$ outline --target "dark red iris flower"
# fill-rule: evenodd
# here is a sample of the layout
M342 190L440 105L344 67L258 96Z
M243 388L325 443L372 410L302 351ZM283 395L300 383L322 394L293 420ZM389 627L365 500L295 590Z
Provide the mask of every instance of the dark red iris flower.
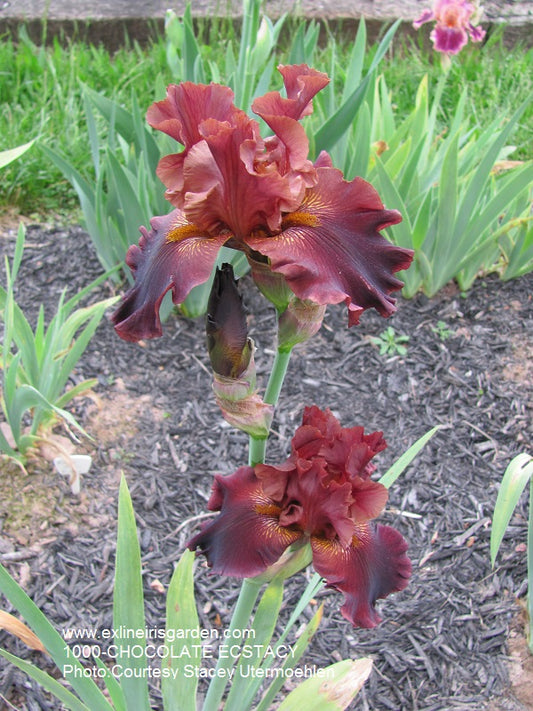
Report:
M387 446L380 431L365 435L362 427L342 428L332 413L313 406L305 409L303 420L292 441L292 453L285 462L277 466L263 464L242 467L230 476L216 476L208 508L221 513L188 543L190 549L201 548L214 572L241 577L251 577L261 574L277 561L289 546L310 543L314 568L327 582L329 586L342 592L346 598L340 612L355 626L372 627L381 621L374 606L377 599L405 588L411 573L411 564L406 554L407 543L394 528L374 523L387 501L387 488L369 478L375 469L370 459Z
M402 220L398 211L385 209L375 189L359 177L347 182L323 152L314 164L308 159L309 143L300 119L312 112L312 98L329 82L328 76L303 65L279 67L286 88L286 98L273 91L253 101L252 109L269 127L274 134L262 139L258 122L233 105L233 92L223 85L197 85L188 82L167 87L167 98L150 106L146 117L151 126L168 134L185 147L181 152L161 158L157 173L167 188L166 196L175 208L169 215L152 218L150 231L142 227L140 243L129 248L126 259L136 281L112 317L119 336L132 341L162 335L158 309L165 292L172 290L174 304L182 303L193 287L208 280L220 248L224 245L245 252L252 263L259 257L272 271L283 276L293 293L302 300L307 299L321 305L346 302L351 326L357 322L362 311L373 306L385 317L394 311L394 299L389 295L403 286L393 273L409 267L413 252L391 245L379 231Z

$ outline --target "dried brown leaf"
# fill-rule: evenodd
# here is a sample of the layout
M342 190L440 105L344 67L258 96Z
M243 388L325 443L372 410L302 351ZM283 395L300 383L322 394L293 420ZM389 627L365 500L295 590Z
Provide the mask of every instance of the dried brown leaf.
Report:
M0 609L0 628L1 628L14 635L32 649L46 653L46 649L38 637L22 622L11 614Z

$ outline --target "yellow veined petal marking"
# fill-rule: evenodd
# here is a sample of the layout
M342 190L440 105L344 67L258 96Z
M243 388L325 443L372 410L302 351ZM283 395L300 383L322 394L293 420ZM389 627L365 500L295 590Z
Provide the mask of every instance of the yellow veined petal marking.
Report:
M317 227L321 224L317 215L306 212L294 212L292 213L288 213L283 216L282 225L282 231L290 227Z
M169 230L165 241L168 243L178 242L191 237L209 237L208 233L203 231L196 225L188 223L187 224L179 225Z
M254 507L254 511L259 514L262 515L275 517L279 517L281 511L280 507L274 504L268 503L257 503Z

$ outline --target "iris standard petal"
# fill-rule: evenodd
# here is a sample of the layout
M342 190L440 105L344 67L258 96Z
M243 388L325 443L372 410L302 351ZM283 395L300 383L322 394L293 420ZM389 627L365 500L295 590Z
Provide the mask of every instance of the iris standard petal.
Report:
M388 499L388 490L381 483L368 479L363 479L359 476L351 478L352 489L354 501L350 508L350 518L357 524L366 522L377 517L383 510Z
M309 425L317 428L324 437L331 438L340 434L343 429L338 421L329 408L322 410L316 405L306 406L302 418L302 426Z
M342 428L337 419L328 408L322 412L317 406L305 407L303 418L303 424L296 432L292 440L292 449L299 457L304 459L315 456L319 456L324 458L332 474L338 473L351 476L357 475L367 479L374 470L374 466L370 465L370 460L379 452L385 449L387 445L381 432L376 432L365 434L363 427Z
M283 77L286 89L287 97L283 97L276 90L254 100L252 110L263 119L276 135L265 141L267 152L263 160L276 162L278 171L290 182L292 201L285 204L282 209L289 211L296 209L303 199L305 190L316 184L316 172L312 163L308 158L309 143L303 126L299 123L300 119L312 112L312 98L330 82L326 74L312 69L306 65L278 66Z
M138 246L134 245L129 248L126 259L135 279L134 285L124 296L122 302L111 317L117 332L123 339L134 342L142 339L161 336L162 332L159 314L159 307L166 292L172 289L174 303L178 304L183 302L193 287L206 281L210 276L219 250L229 235L221 235L214 238L186 220L182 212L176 209L167 216L152 218L151 231L141 228L141 237Z
M302 537L302 533L281 527L278 521L279 509L272 500L265 495L260 482L255 475L254 469L250 467L242 467L229 476L216 476L212 495L208 505L209 509L222 511L213 522L207 524L187 545L190 550L200 548L205 555L210 566L216 573L239 577L251 577L261 574L269 566L278 560L287 547Z
M345 469L350 474L357 474L367 479L376 468L369 462L377 453L386 449L387 445L383 437L383 432L379 431L365 435L362 428L347 428L343 437L350 446L349 453L345 461Z
M252 110L259 115L276 115L285 116L298 120L312 113L312 98L330 82L329 77L324 73L309 67L304 64L300 65L279 65L278 70L282 75L286 91L287 97L283 97L276 91L270 92L263 96L255 99L252 105Z
M435 19L435 15L432 9L425 9L422 13L417 19L413 21L413 27L418 30L421 26L421 25L431 21Z
M341 609L343 616L355 626L370 628L382 621L375 608L376 600L406 587L411 573L412 566L406 554L407 544L401 535L392 527L370 524L358 527L351 545L344 547L338 542L315 537L311 539L314 569L327 580L328 585L345 594L345 601Z
M208 118L214 118L221 121L230 121L235 115L245 113L235 107L233 103L234 95L230 88L219 84L213 84L207 85L184 82L178 85L168 85L166 98L151 105L148 110L146 116L148 122L152 127L169 135L187 148L201 140L199 129L202 122Z
M235 126L213 120L204 122L202 131L204 139L190 150L184 162L184 211L188 219L213 233L225 228L232 232L236 239L241 241L252 232L263 227L279 229L282 206L289 202L291 197L289 182L274 168L259 170L253 157L262 152L263 144L257 123L244 116L235 121Z
M166 186L165 197L173 206L182 209L184 200L183 193L184 176L183 175L183 166L187 151L177 154L170 154L161 158L156 169L156 173L162 183Z
M284 216L281 233L271 236L252 235L246 241L250 247L269 258L272 269L284 275L290 288L301 299L309 299L319 304L346 302L349 310L349 325L355 325L364 309L373 307L384 317L395 311L395 300L389 295L403 286L402 282L394 276L395 272L409 267L414 252L392 245L380 234L380 230L402 221L398 211L385 209L377 193L371 185L359 177L349 182L344 180L340 171L333 168L318 168L318 185L308 190L303 203L297 210Z

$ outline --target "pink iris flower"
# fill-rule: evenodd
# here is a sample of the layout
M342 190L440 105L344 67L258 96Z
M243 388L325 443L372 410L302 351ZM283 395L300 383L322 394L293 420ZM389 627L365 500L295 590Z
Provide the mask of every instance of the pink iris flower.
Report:
M377 524L373 521L383 509L388 495L385 487L369 478L375 469L370 459L387 446L380 431L365 435L362 427L343 428L331 412L313 406L305 409L302 425L298 428L292 441L292 453L284 463L276 466L261 464L241 467L230 476L216 476L208 508L221 513L188 543L190 549L201 548L214 572L239 577L251 577L261 574L277 561L289 546L311 544L314 569L333 587L346 596L341 612L354 626L373 627L381 621L374 606L377 599L405 588L411 573L411 564L406 554L407 544L401 535L391 527Z
M485 31L473 25L471 21L474 14L478 9L475 5L465 0L436 0L433 10L425 10L420 17L412 24L416 30L424 23L435 21L436 25L430 36L437 51L447 54L457 54L468 41L468 36L475 42L481 41L485 35Z
M386 317L396 309L390 294L403 286L394 273L409 267L413 252L391 245L379 231L402 220L398 211L385 209L375 189L361 178L346 182L324 151L314 163L308 158L309 142L300 120L312 111L312 98L330 81L325 74L301 65L279 67L285 86L286 98L273 91L253 101L252 109L268 126L273 134L263 139L258 122L234 105L232 90L219 84L198 85L187 82L167 87L167 98L150 106L146 117L150 125L172 137L184 147L181 152L163 157L156 172L166 187L166 196L175 208L170 214L151 219L151 231L141 227L141 240L127 251L126 261L136 280L112 317L119 336L131 341L162 335L158 309L165 293L171 289L174 303L182 303L193 287L209 280L219 249L224 245L244 252L252 265L262 265L283 278L296 297L322 305L345 302L349 312L349 325L356 324L362 311L373 306Z

